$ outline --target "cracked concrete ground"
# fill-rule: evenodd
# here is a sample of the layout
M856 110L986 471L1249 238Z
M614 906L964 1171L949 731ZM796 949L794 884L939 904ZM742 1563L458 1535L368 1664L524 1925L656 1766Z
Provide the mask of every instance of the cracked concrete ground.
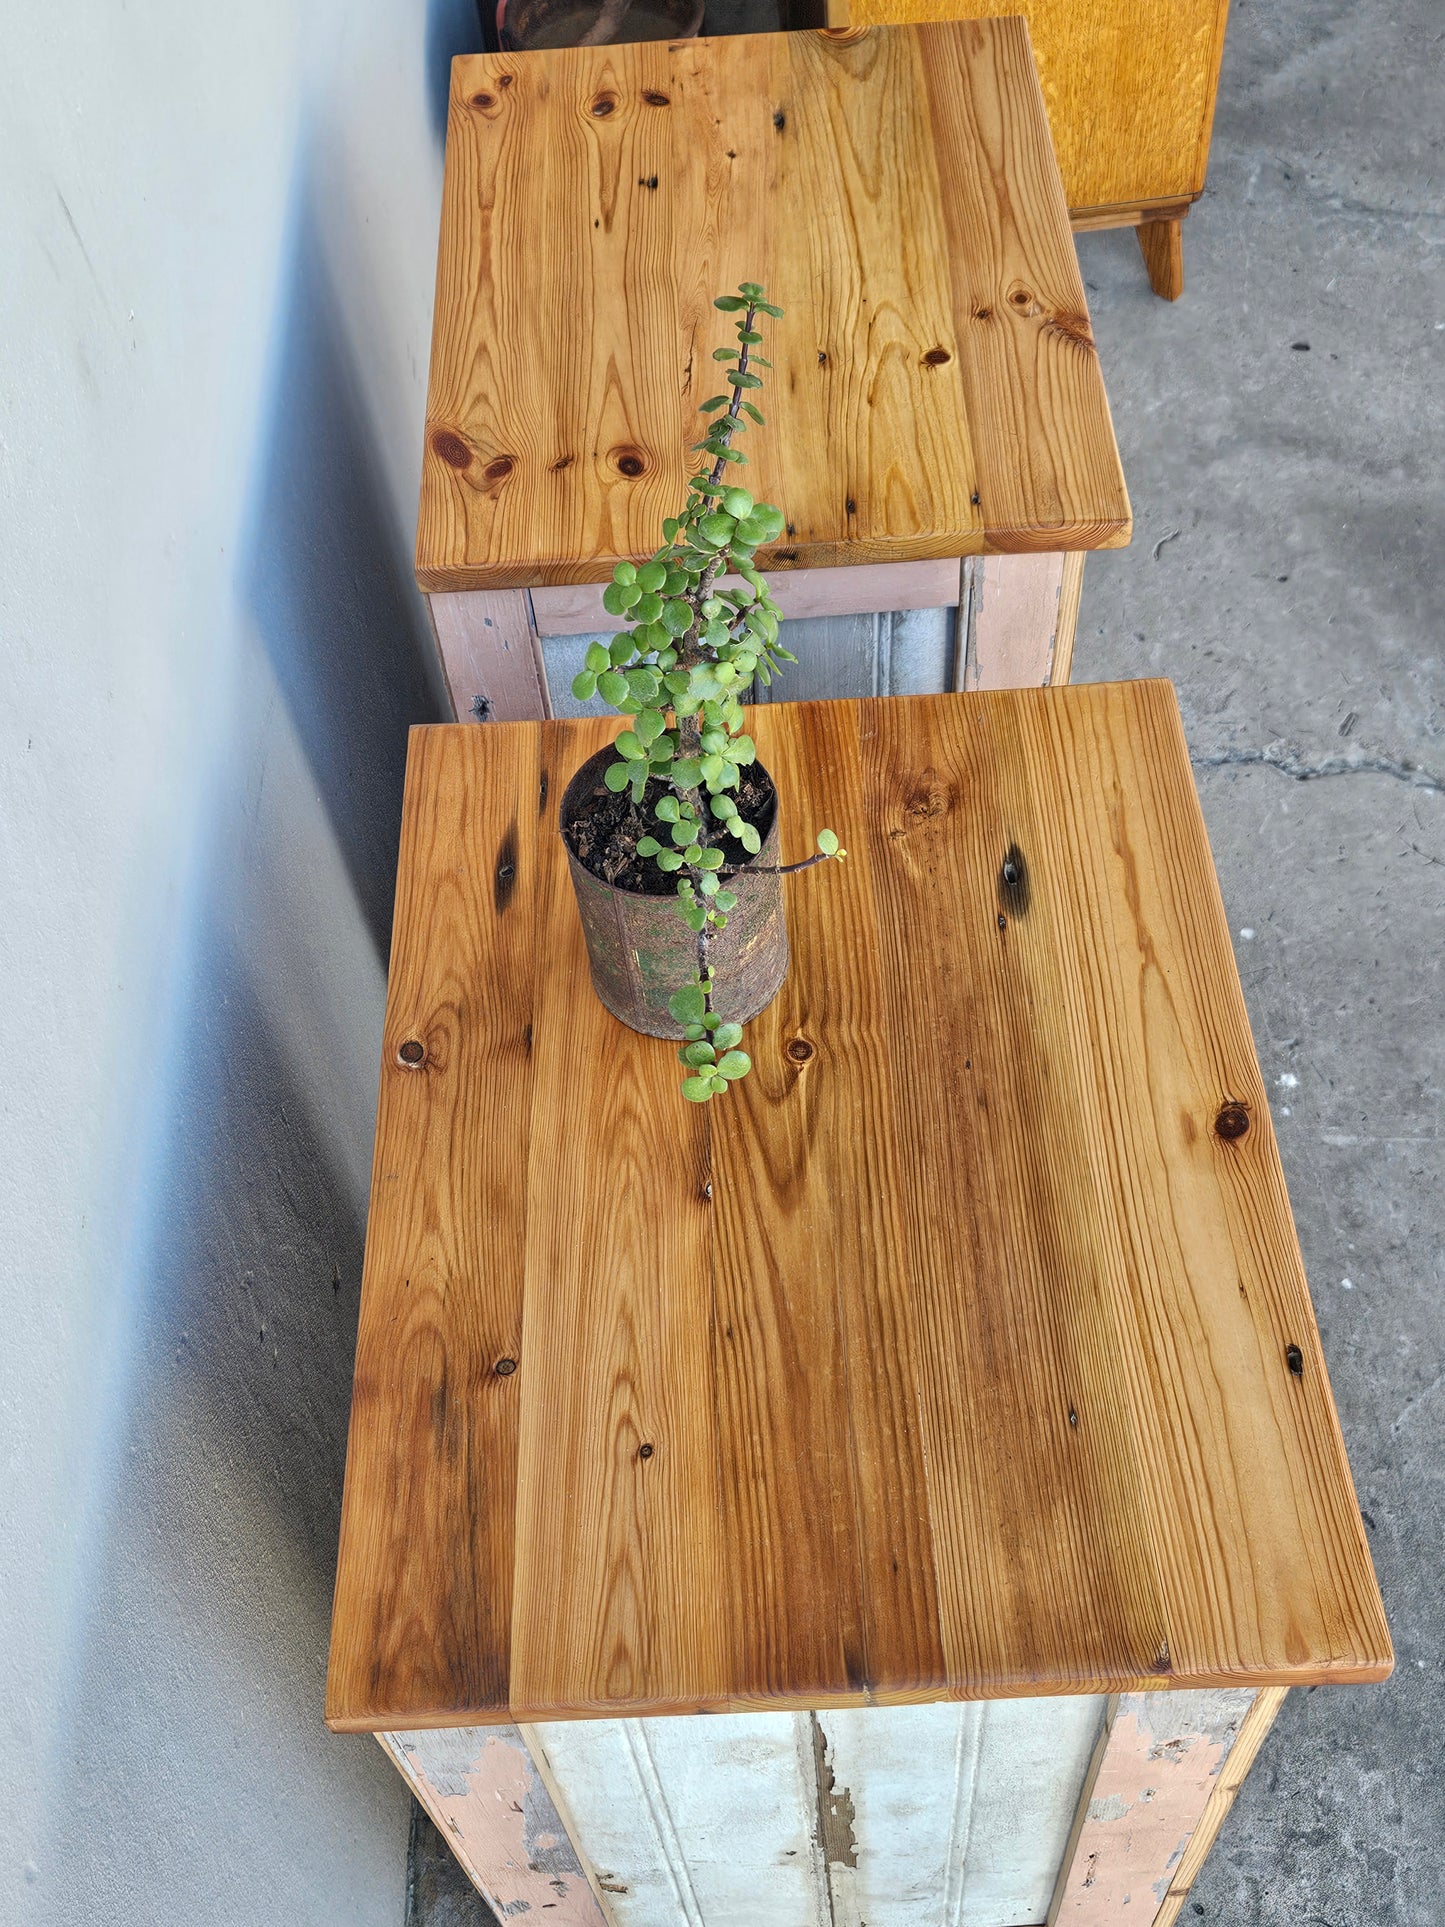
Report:
M1440 476L1445 415L1445 15L1434 0L1383 7L1360 0L1233 0L1207 195L1185 223L1186 296L1172 308L1149 297L1130 235L1084 235L1080 251L1137 522L1130 550L1089 559L1075 673L1081 679L1167 674L1178 688L1347 1444L1397 1648L1397 1672L1389 1684L1291 1696L1183 1916L1240 1927L1429 1927L1445 1922L1445 1690L1441 1654L1445 1609L1445 1151L1440 1124L1445 1071L1445 517Z
M1177 684L1345 1433L1398 1652L1397 1674L1386 1686L1299 1692L1287 1704L1182 1918L1239 1927L1439 1927L1445 1920L1445 1694L1440 1637L1445 1620L1445 1315L1442 962L1445 952L1445 531L1440 473L1445 412L1445 164L1445 16L1436 0L1233 0L1207 195L1185 224L1187 294L1175 307L1152 299L1130 233L1084 235L1079 245L1137 521L1131 549L1089 560L1075 671L1080 680L1166 674ZM415 1927L461 1927L490 1917L455 1895L447 1913L416 1911Z

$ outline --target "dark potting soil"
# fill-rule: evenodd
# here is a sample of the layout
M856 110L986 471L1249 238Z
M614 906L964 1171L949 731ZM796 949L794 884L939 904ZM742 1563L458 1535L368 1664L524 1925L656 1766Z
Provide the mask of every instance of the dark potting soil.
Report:
M599 778L562 832L571 851L589 872L615 887L658 898L676 895L676 875L659 870L654 857L637 857L636 843L650 834L668 847L671 827L657 819L654 806L670 789L660 778L649 779L641 805L634 805L629 790L614 794ZM764 839L770 829L776 805L773 781L759 765L742 767L738 787L729 792L743 820L753 825ZM727 849L729 867L745 866L751 859L717 822L712 840Z

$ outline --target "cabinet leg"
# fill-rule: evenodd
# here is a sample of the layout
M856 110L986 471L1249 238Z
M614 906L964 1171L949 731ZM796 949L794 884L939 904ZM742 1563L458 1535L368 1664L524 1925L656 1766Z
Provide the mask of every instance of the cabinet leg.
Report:
M526 590L434 592L427 596L432 624L454 712L458 721L521 721L546 719L552 713L530 596Z
M376 1734L469 1877L499 1918L546 1913L549 1927L607 1927L608 1920L545 1783L517 1726Z
M1283 1688L1124 1694L1112 1702L1084 1787L1048 1917L1049 1927L1112 1927L1138 1916L1139 1927L1172 1927L1237 1792L1286 1694Z
M1157 296L1170 301L1178 300L1183 293L1184 281L1182 245L1182 223L1178 218L1140 223L1136 230L1141 251L1152 290Z
M962 565L954 688L968 691L1033 687L1069 681L1084 559L1083 553L1045 553L964 558Z

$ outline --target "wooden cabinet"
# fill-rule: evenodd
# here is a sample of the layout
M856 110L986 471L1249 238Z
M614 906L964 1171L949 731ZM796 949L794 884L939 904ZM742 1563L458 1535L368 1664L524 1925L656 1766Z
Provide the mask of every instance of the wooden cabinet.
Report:
M829 26L868 25L1021 14L1027 18L1066 196L1076 229L1134 224L1155 293L1173 300L1183 291L1180 221L1204 187L1228 0L827 0Z
M936 688L1064 679L1084 551L1127 543L1131 513L1036 73L1023 23L1011 20L834 33L806 31L459 58L453 71L416 557L458 719L517 720L550 714L549 640L610 625L599 596L618 559L647 557L685 493L704 401L718 383L711 351L730 340L712 297L748 277L761 281L786 314L767 331L766 423L746 436L749 487L786 512L786 532L756 558L801 621L924 607L959 609L954 667Z
M593 996L556 813L569 776L617 730L614 719L414 730L408 768L327 1701L335 1729L376 1731L503 1916L621 1927L1016 1927L1050 1917L1070 1927L1167 1927L1286 1689L1384 1678L1392 1661L1174 695L1164 682L785 705L752 710L749 726L782 797L785 858L826 822L845 835L849 857L789 886L790 976L748 1032L752 1076L707 1108L682 1101L673 1046L623 1029Z

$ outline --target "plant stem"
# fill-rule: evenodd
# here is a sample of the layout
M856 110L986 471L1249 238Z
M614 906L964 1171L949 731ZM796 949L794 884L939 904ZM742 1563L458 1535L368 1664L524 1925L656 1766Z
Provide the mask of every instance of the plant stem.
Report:
M689 671L703 659L698 639L702 607L710 598L724 562L720 552L708 565L690 599L694 620L678 644L679 667ZM698 714L680 715L674 710L678 733L678 748L683 759L700 758L702 726ZM709 972L710 946L709 924L706 920L697 935L698 974L704 990L705 1011L712 1012ZM678 791L674 785L674 793L688 800L699 823L699 841L705 848L711 846L711 831L700 789ZM716 459L703 496L708 503L720 497L727 462L720 454ZM734 383L732 400L724 418L727 441L739 421L744 388ZM703 870L689 865L686 873L706 911L708 900L698 889ZM749 343L742 343L735 372L747 373ZM744 332L752 333L757 309L750 303L745 313Z
M715 874L723 877L730 877L742 874L753 876L762 875L788 876L830 859L824 853L818 852L808 858L789 865L763 867L752 865L729 867L725 866Z

